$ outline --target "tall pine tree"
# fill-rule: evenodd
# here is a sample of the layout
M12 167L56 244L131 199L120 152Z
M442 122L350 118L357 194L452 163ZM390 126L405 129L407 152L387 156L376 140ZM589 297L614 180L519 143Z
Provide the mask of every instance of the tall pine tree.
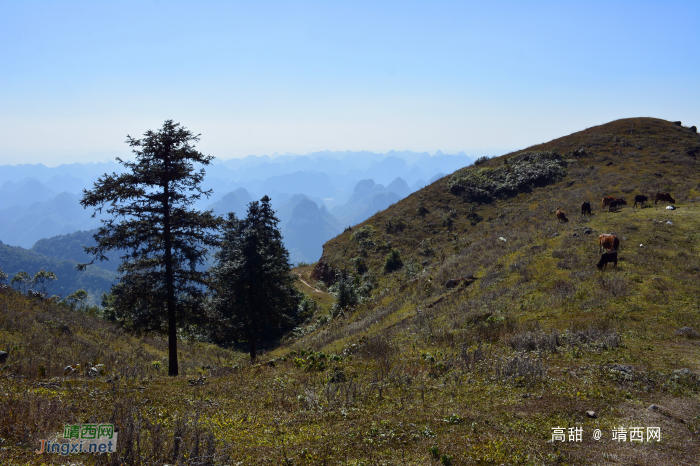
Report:
M179 326L196 320L194 303L203 295L204 274L196 270L196 266L204 263L208 246L216 246L218 239L215 233L222 221L210 211L200 212L193 208L194 203L203 196L209 197L212 191L203 191L200 186L205 173L203 168L196 169L195 164L208 166L213 158L195 150L193 143L199 141L199 136L168 119L158 131L147 130L142 140L127 136L127 141L135 155L135 162L118 160L126 170L120 175L115 173L99 178L92 190L85 190L81 203L84 208L93 207L96 215L104 210L110 217L102 221L102 225L94 236L97 245L84 248L99 260L107 260L106 253L111 250L121 250L120 282L114 289L113 306L139 329L167 331L169 346L169 375L178 375L177 332Z
M269 197L265 196L260 200L249 204L246 218L238 219L231 212L224 224L222 246L216 255L217 263L211 270L216 292L212 300L213 307L218 323L213 336L218 342L227 343L243 339L248 341L251 360L256 358L256 345L259 341L273 339L286 329L292 328L299 322L298 309L301 297L292 284L297 279L291 272L288 252L282 242L282 236L277 226L279 221L272 210Z

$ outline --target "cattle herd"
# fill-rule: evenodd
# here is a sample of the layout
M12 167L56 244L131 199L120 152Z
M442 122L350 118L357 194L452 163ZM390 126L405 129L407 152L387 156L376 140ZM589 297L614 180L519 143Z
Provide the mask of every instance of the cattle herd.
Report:
M615 268L617 265L617 253L620 243L616 235L610 234L601 234L599 237L599 251L608 250L601 255L600 261L596 264L599 270L605 269L608 263L612 263ZM613 195L602 198L601 207L602 212L607 205L609 212L617 212L620 206L627 205L625 198L615 198ZM668 192L657 192L653 199L656 205L659 201L674 204L675 201ZM638 204L642 209L649 198L644 195L635 195L633 208L636 208ZM581 216L587 215L591 216L591 205L589 201L581 203ZM558 222L564 223L569 221L561 207L557 207L556 216Z

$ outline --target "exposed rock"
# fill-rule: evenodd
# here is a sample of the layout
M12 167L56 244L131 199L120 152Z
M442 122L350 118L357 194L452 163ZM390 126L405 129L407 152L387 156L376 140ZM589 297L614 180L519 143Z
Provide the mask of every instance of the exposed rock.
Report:
M683 369L674 370L674 374L680 375L681 376L692 375L692 372L687 368L681 368Z
M6 361L8 357L8 353L4 351L0 351L0 364L4 364Z
M188 380L188 384L191 386L201 386L205 384L206 382L206 377L202 376L200 376L200 377L196 379L192 379Z
M673 124L677 126L681 126L682 124L682 122L680 121L674 121Z
M631 366L614 363L609 366L609 370L626 374L630 374L634 372L634 370Z
M597 417L597 415L595 411L589 410L590 411L586 411L586 416L590 418L596 419Z
M667 206L666 205L666 210L674 210L677 209L673 206L669 206L671 205Z
M688 337L686 338L696 339L700 338L700 334L692 328L688 326L685 326L675 331L673 334Z
M579 236L578 233L573 233L572 236L574 237L578 237Z
M592 233L592 230L589 228L585 228L583 231L584 234L588 234L587 235Z
M692 126L688 129L693 133L697 133L697 129L696 126Z

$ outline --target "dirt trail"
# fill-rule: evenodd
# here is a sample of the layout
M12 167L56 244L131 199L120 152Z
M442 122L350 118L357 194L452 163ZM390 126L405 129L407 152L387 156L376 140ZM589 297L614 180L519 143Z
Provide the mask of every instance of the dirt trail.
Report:
M299 273L295 273L299 278L300 281L305 285L310 288L311 288L314 293L322 294L326 294L326 293L318 289L314 286L313 286L304 280L303 276Z

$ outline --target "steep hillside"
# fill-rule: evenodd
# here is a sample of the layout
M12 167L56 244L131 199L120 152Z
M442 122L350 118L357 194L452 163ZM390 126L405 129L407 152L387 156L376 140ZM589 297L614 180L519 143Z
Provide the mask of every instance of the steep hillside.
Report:
M658 119L641 118L616 121L471 166L445 177L329 241L312 276L329 284L342 274L353 276L356 284L375 286L352 311L296 343L295 348L310 347L328 352L383 340L397 356L394 366L422 368L435 378L435 409L447 417L453 411L473 427L459 430L465 437L448 436L461 450L460 458L481 459L476 464L516 463L512 452L538 451L553 462L603 464L605 451L624 462L682 464L685 458L674 453L687 447L697 453L697 433L700 429L700 348L694 339L700 327L699 286L700 253L700 138L693 129ZM610 445L612 426L657 425L667 432L664 445L633 449ZM597 271L599 234L615 233L621 241L618 267ZM555 426L584 426L585 451L567 442L556 448L545 446ZM616 212L600 211L603 196L625 197L629 203ZM666 211L665 204L654 205L653 193L670 191L678 209ZM637 193L653 197L644 209L632 207ZM581 217L581 202L591 201L594 215ZM560 224L554 214L558 207L565 211L570 222ZM591 441L592 428L601 428L605 442ZM648 408L651 404L663 406L667 417L657 415L662 408ZM587 410L596 411L596 420L586 416Z
M166 377L165 341L126 335L113 325L0 290L0 349L9 349L7 364L0 363L0 463L45 465L59 458L33 454L39 440L59 431L65 423L114 421L120 428L117 452L106 458L80 454L69 459L85 464L119 464L452 465L693 465L700 456L700 202L697 133L666 121L643 118L617 121L479 164L444 177L326 243L312 280L309 267L296 269L301 288L319 302L312 319L250 365L244 353L198 344L181 346L182 377ZM618 265L598 272L598 234L615 232L621 240ZM670 191L678 209L666 210L664 205L632 208L634 194ZM631 201L617 212L601 212L599 201L609 194ZM579 209L583 200L593 203L593 215L581 218ZM326 290L330 291L351 305L339 310ZM570 221L558 224L554 213L560 206ZM61 372L68 363L81 363L82 370Z

